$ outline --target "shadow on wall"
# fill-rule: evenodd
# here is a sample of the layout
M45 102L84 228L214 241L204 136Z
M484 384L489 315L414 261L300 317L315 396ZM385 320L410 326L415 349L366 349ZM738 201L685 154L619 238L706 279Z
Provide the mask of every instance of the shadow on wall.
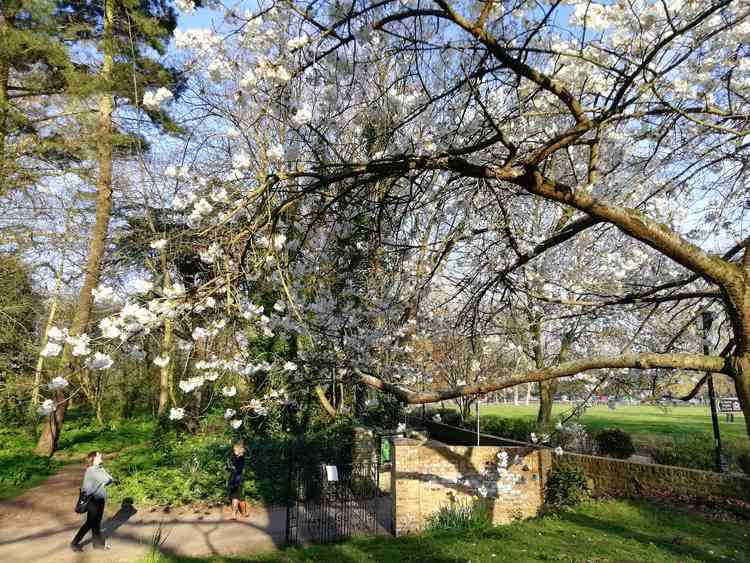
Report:
M551 464L551 453L530 448L487 446L449 446L433 440L422 442L410 439L394 439L393 495L395 534L424 529L429 517L442 507L457 501L471 502L478 497L483 497L482 502L491 513L493 523L501 524L536 516L543 502L546 473ZM500 456L505 451L509 462L505 468Z

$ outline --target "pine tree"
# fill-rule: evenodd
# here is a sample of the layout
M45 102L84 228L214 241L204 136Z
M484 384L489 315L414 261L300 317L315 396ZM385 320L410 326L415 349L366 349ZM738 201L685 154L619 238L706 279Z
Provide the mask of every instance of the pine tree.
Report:
M123 116L132 115L134 106L143 109L151 122L166 132L176 132L177 128L160 109L143 108L141 103L146 90L166 85L179 91L178 73L156 61L148 51L163 55L176 25L175 11L164 0L106 0L102 3L88 0L58 2L57 17L65 24L63 40L73 46L80 44L96 44L100 56L95 62L79 61L89 72L89 78L71 86L79 95L89 89L98 95L98 119L94 136L98 173L96 184L95 222L90 241L83 282L70 332L73 336L88 331L93 301L93 290L100 280L112 208L112 177L113 161L116 156L125 156L144 148L137 130L115 129L112 116L117 112ZM55 410L50 416L35 451L41 455L51 455L56 450L67 407L67 399L58 391ZM66 345L61 364L71 374L77 373L85 394L91 398L92 390L86 371L79 366Z
M72 78L77 72L68 55L68 50L58 36L58 22L55 16L56 4L51 0L4 0L0 5L0 195L32 186L43 176L61 171L70 162L80 159L79 148L71 138L66 138L55 125L66 112L63 104L55 98L65 92Z

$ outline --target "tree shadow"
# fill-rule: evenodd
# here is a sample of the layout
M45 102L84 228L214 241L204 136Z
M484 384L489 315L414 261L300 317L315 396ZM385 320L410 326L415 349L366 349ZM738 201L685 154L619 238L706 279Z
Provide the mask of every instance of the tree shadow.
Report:
M128 497L123 500L119 509L111 518L102 524L102 533L106 538L112 535L119 528L129 520L134 515L138 512L134 505L132 498ZM84 546L92 542L93 538L88 538L80 544Z
M623 539L646 545L652 544L658 548L673 553L676 557L695 558L701 562L726 561L726 558L697 546L693 543L683 544L678 540L682 537L696 537L701 535L694 530L681 528L668 528L660 527L658 533L649 534L639 530L614 523L610 520L599 519L579 512L568 512L560 515L560 519L576 525L605 533L606 535L617 536Z

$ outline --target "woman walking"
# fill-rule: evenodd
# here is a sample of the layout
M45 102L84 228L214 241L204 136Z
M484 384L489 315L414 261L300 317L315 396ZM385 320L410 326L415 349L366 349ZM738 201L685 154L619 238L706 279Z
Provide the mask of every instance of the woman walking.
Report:
M106 498L106 487L114 480L102 466L102 455L98 452L90 452L87 456L87 466L81 489L89 498L87 505L86 520L71 542L71 550L76 551L82 551L81 541L88 531L92 531L93 545L95 549L110 549L101 532L101 524Z
M229 496L231 500L232 512L232 519L236 520L241 510L243 516L247 516L245 502L242 497L242 490L244 481L245 451L244 445L242 441L238 441L233 444L232 451L230 459Z

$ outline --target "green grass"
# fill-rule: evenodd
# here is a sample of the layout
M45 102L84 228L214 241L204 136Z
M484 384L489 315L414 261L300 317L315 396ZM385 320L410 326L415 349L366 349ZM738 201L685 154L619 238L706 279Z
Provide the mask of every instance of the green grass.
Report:
M66 422L60 440L60 447L56 455L62 457L81 458L91 451L99 451L104 454L116 452L130 446L146 443L151 437L156 423L150 419L135 419L110 422L100 426L93 420L82 419Z
M100 427L93 421L73 411L65 424L60 444L60 448L52 459L35 455L33 451L37 440L27 428L0 428L0 500L14 498L28 489L40 484L57 471L64 462L82 460L89 451L99 451L106 453L116 452L135 444L145 444L153 432L154 425L153 421L137 419L110 423ZM36 431L42 432L41 425Z
M655 406L642 406L619 406L614 411L605 406L598 406L588 409L580 420L592 433L607 428L618 428L631 434L636 443L643 444L654 439L687 435L704 435L709 441L713 440L709 407L681 407L663 408ZM720 429L722 440L729 444L747 445L748 441L744 423L744 417L736 412L734 424L725 422L724 416L720 415ZM481 405L480 415L497 415L516 418L536 419L537 406L491 405ZM569 411L568 407L554 405L553 416Z
M430 534L393 538L361 538L337 545L286 549L279 552L249 557L226 557L218 556L203 558L161 556L156 560L164 563L293 562L377 563L384 562L413 563L503 562L552 561L575 562L594 561L598 563L621 561L664 562L750 562L750 526L746 523L713 520L689 513L686 508L633 501L610 501L584 505L577 510L534 520L495 528L478 535L462 534Z
M0 428L0 500L10 499L20 494L25 490L41 483L50 475L56 471L60 465L58 461L34 455L33 450L35 442L30 432L20 429Z

